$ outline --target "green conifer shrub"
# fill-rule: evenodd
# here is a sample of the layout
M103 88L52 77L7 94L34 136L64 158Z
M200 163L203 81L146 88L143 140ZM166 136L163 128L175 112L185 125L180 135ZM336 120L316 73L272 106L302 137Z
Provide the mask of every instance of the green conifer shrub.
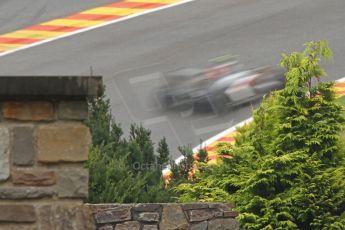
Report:
M87 122L91 132L92 138L92 146L90 150L87 166L89 170L89 195L88 202L95 203L133 203L140 202L144 203L151 202L170 202L173 196L171 191L165 188L164 182L162 179L162 170L169 162L169 150L165 138L160 141L156 153L150 136L151 132L141 126L135 124L131 125L128 139L124 137L121 127L114 120L110 112L110 103L103 93L101 97L90 100L89 105L89 118Z
M222 165L203 168L193 183L184 183L178 186L175 190L180 193L180 201L202 201L209 197L208 201L218 200L235 202L240 213L239 219L242 229L260 230L293 229L310 230L340 230L345 228L345 150L339 136L344 125L343 108L336 100L332 89L333 83L321 83L319 79L327 74L320 65L321 58L332 58L332 53L326 41L307 42L304 51L282 56L281 65L286 68L286 88L273 93L263 101L259 108L253 112L253 122L239 129L239 134L236 138L235 146L224 144L218 147L221 154L232 154L233 159L225 159Z

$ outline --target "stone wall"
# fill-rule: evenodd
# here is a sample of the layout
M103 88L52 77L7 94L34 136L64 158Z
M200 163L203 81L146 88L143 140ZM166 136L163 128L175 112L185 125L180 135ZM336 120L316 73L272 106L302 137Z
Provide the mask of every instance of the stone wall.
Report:
M238 230L239 228L238 222L235 219L237 213L231 209L234 207L230 204L214 203L190 203L186 204L112 204L84 205L89 209L88 213L92 213L95 229L102 230L187 230Z
M0 77L0 230L112 230L234 230L238 229L238 224L235 219L236 213L232 209L232 205L215 203L175 204L87 204L83 203L88 194L88 172L85 166L85 162L88 158L88 150L91 140L89 129L83 124L88 115L87 98L99 95L102 84L101 77Z
M91 220L81 205L88 194L88 172L85 166L85 162L88 158L88 148L91 141L89 129L83 123L88 116L87 97L97 95L101 84L101 77L50 77L51 81L47 81L47 77L0 77L0 230L15 229L84 229L93 229Z

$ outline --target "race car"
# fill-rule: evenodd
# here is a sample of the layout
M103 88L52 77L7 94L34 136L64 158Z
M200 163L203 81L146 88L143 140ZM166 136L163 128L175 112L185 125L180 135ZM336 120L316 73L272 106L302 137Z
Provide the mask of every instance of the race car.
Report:
M165 108L184 110L182 111L203 107L208 107L217 113L224 113L234 106L250 102L261 98L266 94L274 90L280 89L284 87L285 81L284 73L281 69L269 67L262 67L241 71L236 71L231 69L232 64L228 63L224 64L208 69L198 69L188 68L168 73L165 77L167 85L161 91L159 96Z

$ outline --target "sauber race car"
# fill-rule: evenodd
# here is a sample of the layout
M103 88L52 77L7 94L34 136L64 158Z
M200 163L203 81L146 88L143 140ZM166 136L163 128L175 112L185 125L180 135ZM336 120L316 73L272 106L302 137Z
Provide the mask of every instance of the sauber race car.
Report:
M283 88L285 83L284 73L281 69L270 67L261 67L243 71L236 70L237 62L227 62L207 69L197 69L187 68L168 73L164 76L167 84L161 91L159 95L161 101L165 108L184 110L196 109L202 107L212 108L217 113L221 113L225 112L234 106L250 102L261 98L272 91Z

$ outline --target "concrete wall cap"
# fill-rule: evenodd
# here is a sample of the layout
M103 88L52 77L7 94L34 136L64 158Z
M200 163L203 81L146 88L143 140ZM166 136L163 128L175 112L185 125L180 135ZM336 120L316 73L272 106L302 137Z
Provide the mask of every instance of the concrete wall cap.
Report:
M102 76L0 76L0 101L33 100L84 100L89 97L99 96L102 91Z

